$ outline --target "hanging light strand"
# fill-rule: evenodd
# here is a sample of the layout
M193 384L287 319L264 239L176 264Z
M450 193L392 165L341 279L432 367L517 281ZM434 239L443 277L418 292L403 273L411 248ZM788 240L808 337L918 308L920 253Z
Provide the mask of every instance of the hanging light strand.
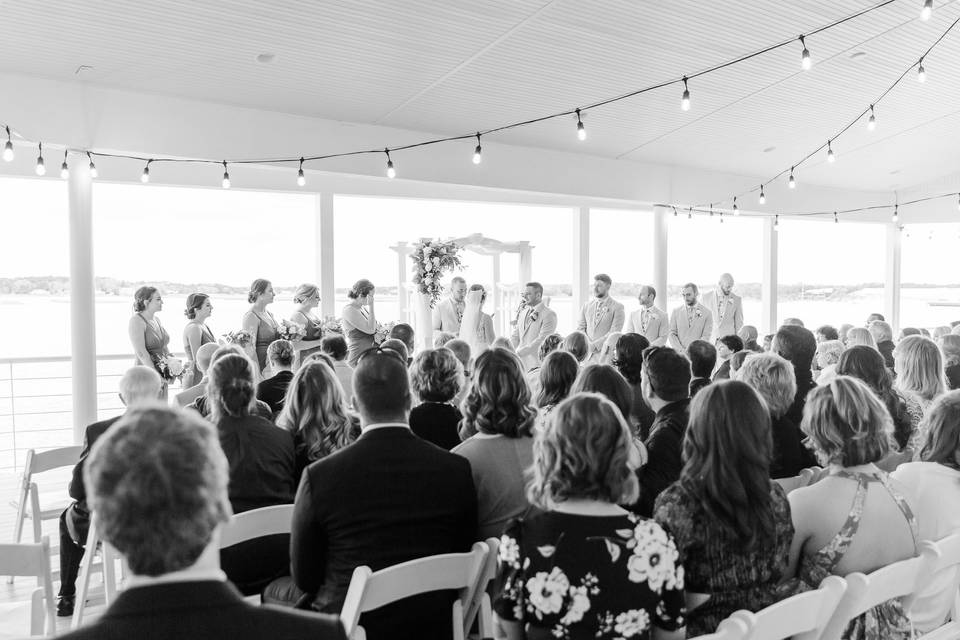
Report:
M472 159L473 164L478 165L482 162L482 158L481 135L478 131L476 135L477 142Z
M148 160L144 168L140 178L142 183L145 184L149 183L150 177L150 165L153 160Z
M299 165L297 178L297 182L298 186L303 187L306 183L305 176L303 168L304 159L302 156L299 161Z
M88 166L91 178L98 178L98 172L95 165L94 161L93 161L91 152L88 151L86 154L89 162Z
M60 175L62 179L69 179L69 168L67 162L68 152L65 148L64 153L63 161L61 165Z
M9 126L5 126L7 136L7 140L4 147L3 155L3 159L8 162L12 161L14 158L14 151L11 138L11 134Z
M388 178L392 179L396 177L396 172L390 154L390 149L385 147L384 152L387 158L386 170L386 174Z
M581 109L577 108L575 112L577 117L577 136L580 141L584 141L586 138L586 131L584 125L582 121L581 113Z
M35 173L39 176L45 175L46 171L43 157L42 152L42 142L38 142L38 156L36 165L35 169Z
M228 165L226 160L223 160L222 163L224 170L223 176L221 184L222 188L227 189L231 188L231 182L230 177L228 171Z
M803 70L809 70L812 65L812 61L810 53L805 43L805 38L802 34L798 37L802 47L803 47L801 57L801 66Z

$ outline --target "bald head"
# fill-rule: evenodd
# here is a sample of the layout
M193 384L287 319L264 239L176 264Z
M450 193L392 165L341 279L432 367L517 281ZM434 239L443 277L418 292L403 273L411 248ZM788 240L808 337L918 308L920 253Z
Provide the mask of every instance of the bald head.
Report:
M210 342L202 345L197 351L195 357L197 369L202 373L206 373L209 367L214 354L216 353L219 348L218 343Z
M121 398L127 407L157 401L161 391L163 382L159 374L152 368L140 365L127 369L121 378L118 385Z

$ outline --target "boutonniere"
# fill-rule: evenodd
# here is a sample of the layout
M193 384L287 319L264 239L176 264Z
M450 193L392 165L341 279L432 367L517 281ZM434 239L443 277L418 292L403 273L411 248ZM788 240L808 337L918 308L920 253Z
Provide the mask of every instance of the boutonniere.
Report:
M699 309L698 308L695 312L695 317L697 318L701 318L702 316L702 311Z
M733 305L733 301L732 299L728 299L727 302L728 305Z
M535 310L530 313L529 317L532 322L537 320L539 316L539 313Z

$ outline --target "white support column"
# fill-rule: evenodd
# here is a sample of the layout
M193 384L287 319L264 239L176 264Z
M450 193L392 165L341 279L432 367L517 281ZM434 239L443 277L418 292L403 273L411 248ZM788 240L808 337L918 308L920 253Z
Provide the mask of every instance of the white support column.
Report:
M85 161L71 162L68 181L69 211L70 295L71 344L73 431L75 444L83 441L85 426L97 420L97 392L95 326L95 289L93 251L92 180Z
M336 309L334 275L334 210L333 193L324 192L315 195L315 209L316 221L315 225L317 250L316 257L316 263L317 279L321 297L320 313L322 317L336 316Z
M902 233L898 224L889 222L886 226L886 252L884 298L884 313L887 321L893 329L894 335L898 335L900 328L901 294L901 279Z
M398 261L397 266L398 270L397 275L397 321L402 322L411 323L411 318L407 316L407 294L406 289L407 267L407 260L409 255L406 242L398 242L398 244L391 248L397 252Z
M656 306L669 313L667 289L668 285L668 234L669 228L668 207L656 206L654 210L653 249L653 280L652 284L658 294L655 302Z
M517 243L521 245L519 253L519 263L518 268L520 281L519 286L522 290L525 284L532 280L532 248L527 240Z
M496 253L491 256L492 262L492 281L490 291L486 294L491 304L491 312L497 325L496 329L499 335L505 335L508 331L509 327L504 320L504 314L499 313L500 309L500 298L498 291L501 279L501 253Z
M763 221L761 306L762 312L762 324L760 330L761 335L775 332L778 326L778 232L774 225L775 219L768 216Z
M575 328L580 311L588 297L588 291L590 282L589 263L590 237L590 207L581 207L573 212L573 245L572 249L573 261L572 300L572 321Z

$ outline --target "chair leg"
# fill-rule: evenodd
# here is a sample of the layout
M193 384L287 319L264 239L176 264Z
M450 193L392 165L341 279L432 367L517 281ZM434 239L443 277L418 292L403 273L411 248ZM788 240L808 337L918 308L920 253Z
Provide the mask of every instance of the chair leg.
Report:
M79 575L78 579L79 583L76 590L75 605L73 616L71 622L71 629L75 629L81 625L88 591L93 562L99 540L95 519L91 518ZM104 560L102 566L107 565Z
M27 485L24 484L21 491L17 505L17 511L14 530L13 543L18 544L21 540L24 523L26 506L28 498L28 492ZM13 584L15 577L10 575L6 583Z
M35 483L30 483L29 488L29 492L31 507L31 519L33 527L34 537L34 543L40 543L42 536L42 523L38 488Z

